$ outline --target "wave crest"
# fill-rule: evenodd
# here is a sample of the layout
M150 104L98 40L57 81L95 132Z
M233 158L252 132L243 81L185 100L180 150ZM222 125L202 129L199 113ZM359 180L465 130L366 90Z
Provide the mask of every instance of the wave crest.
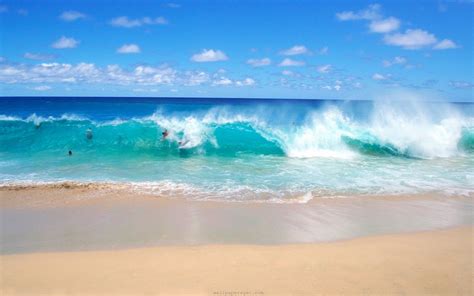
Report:
M316 110L309 110L301 120L293 120L291 115L285 120L274 121L270 115L259 109L253 112L238 110L238 108L218 107L202 112L183 114L166 114L161 110L147 117L98 122L73 114L65 114L59 117L43 117L33 114L24 119L13 116L0 115L0 142L2 146L23 149L29 148L36 151L51 149L93 149L107 153L134 152L176 154L176 153L235 155L242 153L281 155L297 158L324 157L339 158L352 158L362 155L390 156L424 158L449 157L474 151L474 118L464 116L453 109L434 112L416 105L405 105L385 103L375 103L369 116L358 117L339 106L330 106ZM93 140L87 141L84 135L87 129L92 129L94 135ZM170 133L165 142L161 138L161 132L166 129Z

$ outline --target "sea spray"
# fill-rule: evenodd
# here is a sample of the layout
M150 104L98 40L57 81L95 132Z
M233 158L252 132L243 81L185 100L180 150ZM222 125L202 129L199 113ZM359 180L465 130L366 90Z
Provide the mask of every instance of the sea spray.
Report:
M18 182L103 182L134 183L133 187L160 195L186 194L199 199L250 200L296 202L316 197L437 192L470 196L474 190L472 185L474 161L474 113L473 104L367 101L358 102L328 101L202 100L142 99L120 100L120 104L110 99L74 99L60 98L52 105L49 99L22 100L4 99L0 103L4 114L0 114L0 180L2 184ZM94 137L88 139L85 132L90 129ZM165 139L161 136L164 129L170 133ZM73 152L72 156L66 155L69 150Z

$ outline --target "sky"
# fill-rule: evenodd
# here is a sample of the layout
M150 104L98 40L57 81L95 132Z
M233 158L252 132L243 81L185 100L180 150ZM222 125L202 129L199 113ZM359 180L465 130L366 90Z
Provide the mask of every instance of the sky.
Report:
M393 1L262 1L104 1L0 0L0 96L111 96L285 98L318 99L366 99L415 97L430 100L473 101L473 18L474 4L472 0Z

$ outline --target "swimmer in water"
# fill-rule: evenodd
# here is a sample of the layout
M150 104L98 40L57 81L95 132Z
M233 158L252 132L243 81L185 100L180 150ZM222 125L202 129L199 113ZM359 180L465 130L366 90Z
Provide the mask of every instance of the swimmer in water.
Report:
M72 152L73 151L69 150L68 155L71 156L72 156Z
M166 128L162 133L162 139L165 140L169 134L169 133Z
M183 140L178 142L179 147L180 149L185 148L184 146L189 142L188 140L184 139Z
M88 129L86 132L86 137L89 141L90 140L93 138L93 134L91 129Z

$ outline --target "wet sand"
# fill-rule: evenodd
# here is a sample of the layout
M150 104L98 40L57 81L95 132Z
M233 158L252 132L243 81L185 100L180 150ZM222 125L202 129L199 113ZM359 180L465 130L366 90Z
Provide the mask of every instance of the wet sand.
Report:
M124 295L149 294L158 295L318 295L391 294L424 295L473 295L473 227L460 227L454 229L417 233L370 237L338 242L311 244L265 246L245 245L168 246L125 250L43 253L6 255L0 256L2 280L0 292L4 295L33 295L46 294L60 295L64 294L87 295L119 294Z
M474 213L474 200L468 197L416 196L316 199L304 204L239 203L190 201L183 198L170 199L133 193L118 188L78 186L63 187L0 188L0 225L1 229L0 252L4 254L55 251L105 250L170 245L249 244L263 245L326 242L368 236L440 229L472 224Z

